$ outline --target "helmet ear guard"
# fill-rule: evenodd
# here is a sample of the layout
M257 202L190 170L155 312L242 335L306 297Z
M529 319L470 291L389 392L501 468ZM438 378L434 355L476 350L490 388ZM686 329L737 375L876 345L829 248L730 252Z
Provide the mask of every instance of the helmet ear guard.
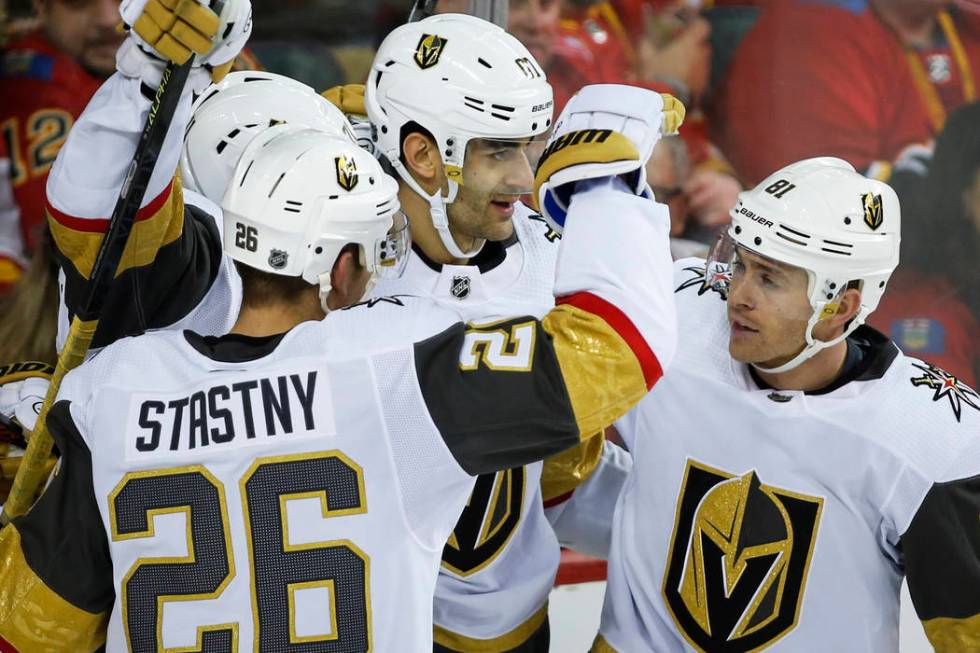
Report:
M805 335L807 345L799 354L786 364L765 371L777 373L792 369L822 350L841 341L858 328L877 307L891 274L898 263L901 220L899 202L894 190L885 183L864 177L843 160L826 157L801 161L781 169L751 190L743 191L731 212L732 224L709 256L708 267L720 270L731 263L736 247L743 247L763 257L804 269L809 277L808 298L812 311ZM861 304L856 314L847 324L842 334L829 341L814 340L813 329L817 323L836 314L843 292L856 285L861 294ZM719 274L720 284L728 283Z

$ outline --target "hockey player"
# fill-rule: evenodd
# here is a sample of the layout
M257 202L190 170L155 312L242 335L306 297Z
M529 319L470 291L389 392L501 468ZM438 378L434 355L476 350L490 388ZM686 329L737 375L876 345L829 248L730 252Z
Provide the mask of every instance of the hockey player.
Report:
M675 263L680 338L678 352L667 378L616 426L633 452L634 466L615 507L607 589L596 652L744 651L766 649L792 651L898 650L899 589L904 574L918 615L937 652L980 651L980 396L951 374L903 354L885 337L862 323L876 307L899 257L900 209L890 187L862 176L839 159L811 159L785 167L740 196L726 240L710 261L690 259Z
M183 647L266 650L330 641L351 649L426 651L432 643L431 605L439 555L478 473L519 465L570 445L623 411L655 382L672 354L673 314L668 283L667 215L646 199L637 197L636 179L664 116L650 106L631 122L597 113L578 126L600 137L556 142L553 164L542 169L541 185L571 199L564 265L555 285L561 304L539 321L529 317L466 330L453 314L423 300L380 298L317 321L324 311L355 298L393 250L385 235L395 208L395 184L351 143L285 125L265 132L247 148L224 203L226 249L244 271L245 301L231 335L215 338L171 330L121 340L69 375L50 426L64 455L61 471L32 513L1 533L0 634L14 650L94 650L110 608L108 650ZM474 431L470 420L493 409L494 416ZM182 202L178 182L164 201ZM594 392L595 378L607 379L606 393ZM193 263L196 252L185 246L182 261ZM612 132L611 125L626 127L629 137Z
M522 44L497 26L470 16L448 13L397 28L380 44L364 94L376 150L399 176L401 202L412 227L413 251L403 276L379 283L375 296L410 294L431 297L459 312L467 320L489 321L505 315L526 314L541 318L553 305L552 287L559 235L520 200L533 184L529 152L534 141L552 126L552 90L536 61ZM445 547L434 604L435 651L547 652L549 644L547 602L559 561L559 546L542 510L542 462L481 476L454 532ZM607 111L619 113L624 126L634 114L640 117L664 104L659 94L627 87L585 88L571 112ZM595 441L589 451L601 450L601 442Z
M307 86L289 78L265 71L233 72L211 86L194 102L189 119L186 112L174 117L173 133L184 131L183 147L173 140L163 149L161 166L169 167L179 154L183 215L167 214L156 217L169 223L170 236L151 261L121 274L133 283L117 286L112 299L114 307L100 324L95 341L96 348L148 328L192 328L214 336L229 329L239 308L242 287L230 259L222 256L220 247L221 215L218 206L244 149L256 136L270 127L284 122L355 140L350 125L338 109ZM136 91L125 74L109 79L76 128L78 139L70 140L54 169L48 191L49 220L65 276L65 307L59 326L59 349L67 334L67 315L82 297L88 274L84 258L94 254L98 236L108 226L105 220L86 216L106 215L111 209L112 195L103 191L97 212L77 205L80 197L93 194L110 174L122 180L125 161L112 149L98 150L107 159L88 169L82 162L94 157L88 144L94 139L104 140L106 122L122 121L132 131L149 109L149 101ZM147 192L146 207L167 202L164 195L172 192L171 181L160 176ZM192 268L172 264L187 256L187 248L195 251ZM138 313L127 309L136 296L143 310ZM133 144L139 132L129 131ZM179 294L167 291L180 286Z

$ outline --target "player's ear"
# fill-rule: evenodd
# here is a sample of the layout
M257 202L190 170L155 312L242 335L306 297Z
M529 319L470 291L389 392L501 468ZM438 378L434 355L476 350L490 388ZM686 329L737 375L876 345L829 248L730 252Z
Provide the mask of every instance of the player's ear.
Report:
M841 296L835 312L821 320L819 324L832 337L845 328L847 324L857 315L861 305L861 294L859 289L854 287L848 287Z
M361 300L358 281L363 268L359 262L356 248L348 246L344 248L338 256L331 271L331 290L327 299L328 308L335 310Z
M416 131L408 134L405 138L402 145L402 154L405 165L412 176L416 179L426 192L432 193L441 186L441 158L436 143L428 136Z

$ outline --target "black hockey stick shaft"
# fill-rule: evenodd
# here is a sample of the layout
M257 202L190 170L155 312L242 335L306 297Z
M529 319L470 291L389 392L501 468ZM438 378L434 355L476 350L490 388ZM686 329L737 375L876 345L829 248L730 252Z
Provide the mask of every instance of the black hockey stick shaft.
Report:
M48 463L53 441L47 428L46 418L65 374L82 363L94 337L105 302L128 241L154 169L193 64L193 56L183 64L167 63L142 132L93 266L83 303L71 323L67 340L61 352L33 433L0 517L0 525L4 525L14 518L27 512L50 467Z

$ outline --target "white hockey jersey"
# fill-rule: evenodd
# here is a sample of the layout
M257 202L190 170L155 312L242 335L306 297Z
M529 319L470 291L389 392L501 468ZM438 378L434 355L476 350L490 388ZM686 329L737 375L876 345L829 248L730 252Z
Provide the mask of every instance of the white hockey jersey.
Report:
M539 462L480 477L444 552L434 603L435 642L453 651L512 650L532 637L547 619L547 599L554 582L560 555L559 544L543 513L540 483L543 463ZM460 313L464 320L484 323L509 315L529 315L540 318L554 305L553 287L559 237L544 220L522 204L517 204L513 218L514 234L508 241L488 243L470 265L440 265L429 260L416 246L401 278L380 283L374 290L375 295L426 295ZM482 419L474 414L475 424Z
M634 467L619 498L614 517L607 592L595 651L642 652L830 651L893 652L898 650L899 589L904 572L920 620L937 651L963 653L980 648L980 396L944 371L905 356L881 334L862 326L852 337L865 351L849 378L818 394L760 389L747 368L729 357L725 301L704 282L704 260L689 259L675 264L680 337L677 357L662 383L616 425L632 449Z
M662 207L610 187L597 187L573 196L554 288L559 304L539 321L529 316L469 329L435 305L408 298L375 298L274 338L206 337L187 332L162 331L117 341L67 377L48 425L62 453L62 467L36 506L0 533L0 644L20 653L96 651L105 641L109 652L177 647L240 652L304 647L429 653L432 646L432 599L441 553L474 482L469 476L521 466L570 446L622 414L658 380L673 354L675 326L667 238L669 219ZM603 379L603 392L595 392L595 379Z
M229 330L237 317L241 300L241 282L230 258L222 253L220 209L201 195L183 190L176 172L185 126L190 117L191 100L189 89L178 105L117 272L117 279L106 300L92 349L97 349L121 337L159 328L190 329L205 335L221 335ZM51 170L47 183L47 219L60 265L61 301L57 347L61 350L71 318L81 309L92 268L151 104L141 92L139 82L116 73L101 86L74 125Z

